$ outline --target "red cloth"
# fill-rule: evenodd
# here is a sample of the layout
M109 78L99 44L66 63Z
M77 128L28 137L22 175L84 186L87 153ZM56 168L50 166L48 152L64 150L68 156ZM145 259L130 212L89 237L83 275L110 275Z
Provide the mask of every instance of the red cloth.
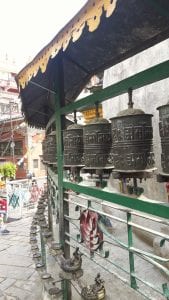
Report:
M2 198L0 198L0 210L5 211L7 211L7 200Z
M166 188L168 195L169 193L169 182L167 182L166 184Z
M98 221L98 214L89 210L86 210L82 212L80 218L80 228L82 239L82 241L86 244L87 248L91 250L91 251L95 251L103 240L103 234L99 228L97 223Z

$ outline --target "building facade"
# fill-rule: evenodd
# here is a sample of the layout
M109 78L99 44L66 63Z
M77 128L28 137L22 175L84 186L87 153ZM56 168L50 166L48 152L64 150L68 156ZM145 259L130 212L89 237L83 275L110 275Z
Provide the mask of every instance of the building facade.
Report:
M37 176L45 176L45 171L44 167L41 162L42 149L43 131L30 128L24 121L24 117L22 116L21 107L19 96L19 92L15 81L16 71L16 67L12 64L7 61L0 62L0 164L10 161L17 165L16 179L22 179L27 177L28 173L33 173Z

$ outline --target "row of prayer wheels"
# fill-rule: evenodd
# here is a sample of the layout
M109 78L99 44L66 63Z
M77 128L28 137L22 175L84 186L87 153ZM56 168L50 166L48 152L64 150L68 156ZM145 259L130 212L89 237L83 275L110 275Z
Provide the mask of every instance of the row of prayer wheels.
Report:
M130 171L150 169L154 167L154 159L152 139L153 139L152 120L152 115L146 114L141 110L133 109L133 107L129 107L128 109L121 112L115 117L111 119L111 124L107 119L97 117L83 127L79 125L75 133L71 126L65 130L63 135L64 139L64 162L65 166L84 166L89 169L98 168L114 168L120 171L130 170Z
M83 167L87 169L100 169L113 168L119 171L131 171L131 173L137 171L143 171L153 169L155 163L153 149L153 136L152 119L153 115L144 113L142 110L133 108L133 105L131 93L129 91L129 98L128 109L121 111L117 116L110 119L111 123L107 120L99 116L97 110L97 104L96 107L96 117L87 124L83 126L78 124L75 118L75 123L69 125L63 133L64 159L64 165L66 168L77 167ZM162 168L163 172L169 174L169 104L157 108L159 111L159 131L161 139L161 146L162 150L161 159ZM48 161L52 162L56 161L56 133L53 132L48 135L46 141L43 146L44 161Z

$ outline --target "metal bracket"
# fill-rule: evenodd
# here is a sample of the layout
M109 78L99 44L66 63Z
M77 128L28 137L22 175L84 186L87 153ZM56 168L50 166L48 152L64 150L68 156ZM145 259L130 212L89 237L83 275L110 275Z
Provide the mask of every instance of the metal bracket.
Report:
M163 293L167 300L169 300L169 289L167 285L167 283L164 283L163 285L162 283Z

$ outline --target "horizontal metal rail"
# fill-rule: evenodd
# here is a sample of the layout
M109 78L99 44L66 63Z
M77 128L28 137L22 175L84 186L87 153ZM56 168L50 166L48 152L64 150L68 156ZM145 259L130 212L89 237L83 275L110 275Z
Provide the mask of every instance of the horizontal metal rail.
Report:
M72 218L69 214L68 210L63 207L63 201L67 202L64 204L66 208L70 204L77 205L82 208L90 210L115 221L123 223L126 227L126 232L127 242L125 243L106 231L104 227L100 227L104 235L103 243L107 243L111 246L117 246L122 248L129 255L129 271L122 269L108 257L103 258L101 252L95 251L96 256L100 256L109 263L113 267L109 269L95 258L95 255L91 256L83 251L83 254L105 270L116 275L119 279L128 284L143 295L150 299L143 290L139 291L136 280L140 281L167 299L169 299L169 290L166 283L162 284L163 291L158 290L156 286L139 277L135 269L135 255L142 259L164 272L169 278L169 271L164 264L169 260L149 252L139 249L133 245L133 228L147 232L152 235L159 236L162 238L162 244L159 246L164 246L164 242L169 240L168 235L138 224L132 220L133 215L142 218L155 222L159 224L169 225L169 204L155 201L149 201L138 199L124 195L105 191L98 188L88 187L63 180L63 153L61 143L62 138L61 115L65 115L76 110L102 102L106 100L111 99L128 92L129 88L135 90L142 87L167 78L169 77L169 60L168 60L111 85L89 96L62 107L59 106L59 101L56 101L56 113L57 137L58 142L57 144L58 166L58 175L53 172L49 169L49 177L52 184L57 185L59 180L59 186L60 226L60 236L66 238L62 242L72 247L71 240L82 249L86 247L80 243L69 231L69 222L80 232L80 224L76 225L75 221L81 222L78 218ZM112 215L101 210L92 207L92 202L102 205L106 205L111 208L124 212L126 215L126 220ZM79 193L80 204L76 201L69 201L69 199L63 199L64 194L67 190ZM113 270L111 270L115 267L124 272L130 277L128 281ZM84 200L88 203L84 206ZM98 226L102 226L98 220ZM163 218L167 220L158 219Z
M127 221L126 221L122 219L112 215L99 210L95 209L91 207L90 206L90 211L96 212L101 215L106 216L112 219L120 222L123 223L127 224ZM69 203L81 206L78 202L76 203L77 202L73 202L70 200L64 199L64 201L69 202ZM88 209L88 207L83 205L83 207L84 209Z
M131 88L134 90L161 80L165 79L169 77L169 60L166 61L145 70L138 73L121 81L111 85L111 86L107 87L102 90L95 92L95 93L84 98L74 102L61 108L60 111L61 114L67 114L83 107L86 107L95 104L96 102L100 103L104 101L128 92L128 89Z
M126 284L129 284L129 281L125 279L125 278L121 276L113 270L113 271L109 268L108 270L105 266L105 265L99 262L98 261L98 260L93 257L91 258L91 256L87 253L82 250L83 249L85 249L85 245L84 247L81 243L78 243L80 248L80 252L86 257L90 260L91 260L97 265L101 267L103 269L111 274L115 275L116 277ZM145 284L145 285L153 290L162 296L164 296L164 294L152 284L147 282L134 273L132 275L136 278L141 282ZM119 269L120 269L129 275L130 273L130 272L122 268L118 265L109 260L108 260L113 266ZM144 296L145 297L150 300L154 299L154 296L152 299L143 292L138 289L137 292ZM65 243L74 248L76 248L76 246L66 239L65 242ZM76 239L74 238L69 234L65 233L69 238L70 239L77 243ZM99 256L99 253L95 252L97 253L95 254ZM107 262L107 259L106 260Z
M115 271L111 272L111 270L107 270L107 269L104 265L100 263L94 258L92 258L93 263L94 262L99 266L106 271L107 271L112 274L114 275L119 279L125 283L128 283L128 281L122 277L120 276L118 275L120 274L113 272ZM83 251L81 251L82 247L83 248L83 244L81 247L81 244L79 243L81 253L89 259L91 260L91 256L85 252ZM66 240L65 241L66 243L72 247L76 248L75 247L70 241ZM71 236L72 240L73 240L73 239ZM113 266L113 263L112 264Z
M89 209L91 211L96 212L101 215L108 217L112 219L120 222L126 224L132 225L134 227L150 233L161 237L164 239L169 240L169 236L160 232L153 230L150 229L143 226L137 224L133 222L127 222L127 221L120 218L104 212L100 210L96 209L95 209L90 206L90 208L87 206L83 205L82 207L85 209ZM79 205L81 208L81 206L82 205L77 202L76 202L66 199L63 200L65 201L75 205ZM155 221L155 219L150 217L146 219L148 219L154 221ZM142 214L137 214L139 213L135 214L139 217L142 217ZM156 222L162 223L160 221L160 219L156 219ZM134 212L130 211L131 214L135 215ZM69 218L70 220L70 217L65 215L65 217ZM104 204L105 206L105 203ZM125 210L124 211L125 213Z
M159 204L156 200L152 200L152 203L149 201L142 200L129 197L125 195L116 194L114 193L101 190L101 189L83 186L79 184L71 183L73 182L64 181L62 186L66 189L72 190L76 192L85 194L89 196L98 198L99 199L120 205L126 207L126 208L149 214L163 218L169 219L169 204L160 202Z
M102 253L98 251L94 251L94 256L87 255L93 261L107 271L114 274L125 283L127 283L127 281L114 271L105 267L94 257L96 255L106 260L106 262L130 276L131 286L143 295L148 299L153 299L147 296L147 290L145 289L139 290L135 280L142 282L146 286L165 298L168 299L164 291L163 286L158 288L158 287L140 277L135 271L134 264L135 260L134 256L137 256L155 267L163 273L169 278L169 271L164 264L169 262L169 259L144 250L139 249L132 244L132 234L133 228L137 228L142 231L149 233L155 236L159 236L163 240L169 241L169 235L159 231L152 229L148 227L139 225L136 220L132 221L131 217L134 216L160 224L169 225L168 220L162 220L157 217L166 218L166 210L168 211L169 207L167 204L155 201L149 201L131 198L124 195L107 192L97 188L89 187L85 187L79 184L75 184L71 182L64 181L64 189L69 188L69 194L65 189L64 193L68 195L70 196L63 200L71 205L78 206L83 210L89 210L97 213L101 216L104 216L121 223L126 224L126 236L128 230L128 243L124 243L114 236L113 233L109 233L102 224L98 221L99 226L104 235L103 244L103 248L106 243L112 246L119 247L124 250L128 251L129 254L130 270L127 270L108 257L104 258ZM104 212L101 207L105 206L123 212L127 216L131 216L124 219L113 215L113 211L108 213ZM80 232L80 224L75 223L80 222L80 218L75 218L65 214L64 217L67 220ZM69 241L65 241L71 246L71 240L85 248L78 240L78 236L74 237L71 233L65 232L65 236L69 237ZM154 214L154 206L159 210ZM169 214L167 214L167 219L169 219ZM96 204L96 208L92 205Z
M74 196L79 199L82 200L90 201L98 203L103 206L106 205L106 207L115 209L116 210L125 212L129 212L133 215L138 216L142 218L147 219L152 221L157 222L164 225L168 225L169 227L169 221L164 220L150 216L146 214L139 213L135 211L131 211L131 209L126 209L117 205L113 205L111 202L111 204L105 201L101 201L95 198L92 199L91 197L89 198L85 197L85 196L74 193L68 192L70 193L66 192L64 193L66 194L73 197ZM81 203L72 201L69 197L69 200L67 199L64 200L67 201L73 204L75 204L75 203L79 206L87 209L89 207L84 205ZM156 202L158 203L157 200Z
M132 222L128 222L129 225L133 225L131 226L134 227L150 233L161 237L166 240L169 241L169 235L164 234L160 232L150 229L146 228L142 226Z

